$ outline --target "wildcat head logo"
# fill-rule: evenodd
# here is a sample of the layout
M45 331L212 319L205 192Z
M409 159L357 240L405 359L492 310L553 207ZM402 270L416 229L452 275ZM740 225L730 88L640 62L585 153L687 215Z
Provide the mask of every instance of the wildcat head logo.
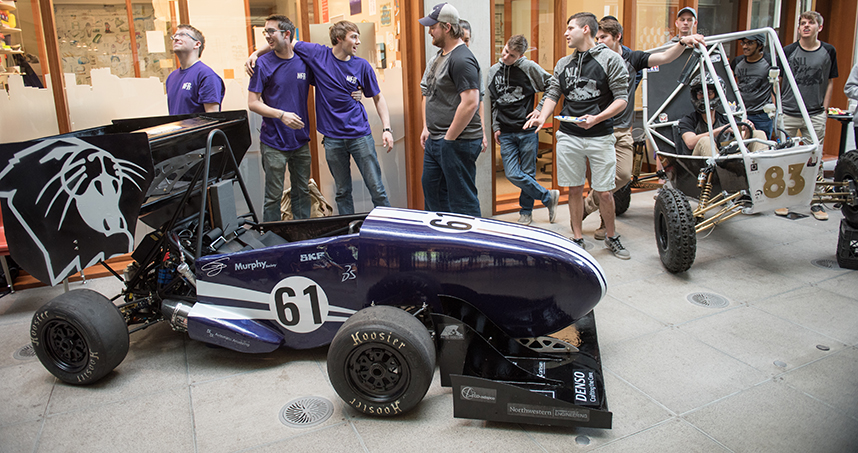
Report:
M153 173L147 138L142 133L108 136L48 138L38 141L1 145L2 157L8 159L8 164L0 173L0 196L5 200L4 219L6 236L13 256L23 268L42 281L54 285L70 274L115 255L133 251L134 229L145 192L151 182Z

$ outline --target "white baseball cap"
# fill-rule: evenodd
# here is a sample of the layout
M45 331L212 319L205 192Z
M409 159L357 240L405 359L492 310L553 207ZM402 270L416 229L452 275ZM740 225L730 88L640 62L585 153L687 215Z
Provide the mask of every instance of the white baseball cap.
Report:
M447 3L441 3L434 6L432 12L418 21L424 26L432 26L439 22L454 24L458 24L460 19L457 9Z

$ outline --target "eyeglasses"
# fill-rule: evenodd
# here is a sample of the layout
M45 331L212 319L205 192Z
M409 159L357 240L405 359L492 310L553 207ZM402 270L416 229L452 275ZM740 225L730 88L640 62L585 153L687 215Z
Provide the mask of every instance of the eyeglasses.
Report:
M281 31L279 32L284 32L287 30L268 29L264 29L263 32L264 35L269 36L273 36L276 32Z
M175 34L170 37L171 40L178 40L182 38L182 37L186 37L189 38L194 41L200 41L189 34L185 32L181 32Z

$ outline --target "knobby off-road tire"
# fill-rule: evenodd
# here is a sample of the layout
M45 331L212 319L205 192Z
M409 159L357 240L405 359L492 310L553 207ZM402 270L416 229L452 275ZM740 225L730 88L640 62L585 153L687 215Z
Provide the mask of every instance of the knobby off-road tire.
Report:
M336 334L330 345L327 360L328 373L334 389L347 404L364 413L379 416L395 416L409 411L423 399L431 383L435 367L435 347L428 330L418 319L401 309L389 306L374 306L363 309L348 319Z
M615 215L617 216L621 215L626 212L630 205L631 195L631 181L624 186L616 190L613 194L615 205Z
M52 300L37 310L33 317L30 332L31 340L38 359L49 372L68 384L82 385L94 383L109 373L124 360L129 348L129 334L124 318L118 309L109 299L97 292L86 289L78 289L66 293Z
M662 263L667 270L673 273L679 273L688 270L693 263L696 255L696 242L695 221L689 204L685 196L679 191L673 188L662 188L658 194L654 209L654 226L657 246Z
M852 150L839 157L835 168L834 177L835 182L850 181L854 181L858 184L858 150ZM852 205L845 203L841 203L841 211L848 224L853 228L858 228L858 200L854 200Z

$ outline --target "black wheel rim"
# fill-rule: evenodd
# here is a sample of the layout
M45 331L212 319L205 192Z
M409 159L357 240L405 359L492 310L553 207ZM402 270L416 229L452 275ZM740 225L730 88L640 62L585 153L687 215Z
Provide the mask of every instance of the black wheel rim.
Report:
M405 360L401 353L395 349L386 345L374 344L364 344L352 351L347 360L347 379L353 390L362 395L368 400L380 403L392 401L399 397L407 387L410 376L410 372Z
M62 370L69 373L75 373L84 369L89 359L89 349L85 338L73 324L63 320L53 320L46 325L44 337L43 339L46 346L46 351L54 364Z
M659 213L657 221L657 237L659 248L663 251L668 250L669 242L667 231L667 224L664 213Z

